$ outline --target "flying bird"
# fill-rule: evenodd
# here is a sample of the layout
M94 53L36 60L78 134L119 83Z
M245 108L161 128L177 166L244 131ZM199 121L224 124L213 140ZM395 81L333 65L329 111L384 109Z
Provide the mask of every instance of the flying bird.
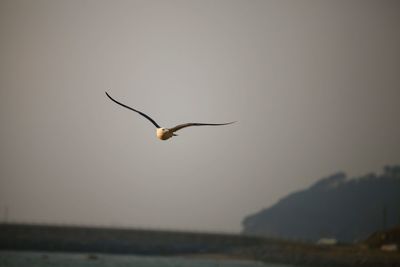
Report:
M180 124L172 128L166 128L162 127L150 117L144 113L126 105L114 99L106 92L105 92L108 97L114 102L120 105L141 115L147 119L157 128L156 131L157 138L161 140L166 140L174 136L178 136L175 132L184 128L192 126L218 126L231 124L235 122L236 121L225 123L188 123Z

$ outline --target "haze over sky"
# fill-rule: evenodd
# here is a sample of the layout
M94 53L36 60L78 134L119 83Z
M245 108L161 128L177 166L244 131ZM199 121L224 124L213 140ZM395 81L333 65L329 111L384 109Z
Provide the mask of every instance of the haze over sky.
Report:
M44 222L238 232L244 217L271 205L290 192L307 187L322 177L344 170L352 177L379 170L383 165L400 163L400 15L400 1L254 1L183 1L86 1L0 0L0 221ZM106 90L116 99L150 115L162 126L171 127L184 122L223 122L237 120L237 124L221 127L192 127L178 132L179 136L166 141L157 140L154 126L144 118L111 102L105 95Z

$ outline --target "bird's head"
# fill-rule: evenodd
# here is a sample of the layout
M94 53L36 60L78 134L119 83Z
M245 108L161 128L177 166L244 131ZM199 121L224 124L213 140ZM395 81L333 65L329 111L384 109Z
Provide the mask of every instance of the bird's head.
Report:
M161 140L166 140L172 137L173 135L173 133L167 128L157 128L157 138L159 138Z

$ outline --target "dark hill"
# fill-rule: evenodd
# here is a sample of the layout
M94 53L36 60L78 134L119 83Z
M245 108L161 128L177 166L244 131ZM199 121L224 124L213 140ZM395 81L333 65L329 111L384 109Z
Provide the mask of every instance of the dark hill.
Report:
M335 238L340 241L347 242L352 242L364 239L374 232L398 224L400 220L400 166L386 166L382 175L370 174L356 178L348 179L345 174L341 172L322 179L306 190L293 193L282 199L274 205L244 219L243 224L243 234L260 235L264 236L315 241L321 238Z

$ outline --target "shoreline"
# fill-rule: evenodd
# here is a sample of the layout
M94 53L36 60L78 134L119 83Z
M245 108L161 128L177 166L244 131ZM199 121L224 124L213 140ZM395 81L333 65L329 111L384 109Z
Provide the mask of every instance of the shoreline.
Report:
M118 254L150 256L174 256L198 258L211 258L221 260L225 259L258 261L272 263L278 263L309 267L314 266L351 267L355 266L372 267L391 267L400 266L400 252L384 252L379 250L381 242L397 242L396 235L388 233L380 234L365 243L350 245L341 245L327 246L261 237L237 235L164 231L136 229L96 228L77 226L45 225L0 224L0 250L66 252L102 254ZM382 236L387 236L388 240L382 240Z
M327 247L312 245L287 245L289 246L272 249L264 246L260 246L251 248L245 248L234 251L232 253L237 256L243 256L243 258L253 260L269 263L273 263L288 264L297 266L318 267L324 267L328 266L333 267L387 267L400 267L400 252L385 252L375 249L366 248L354 245L346 246L337 246Z
M224 261L243 262L249 262L271 264L278 264L295 266L318 267L393 267L400 266L400 253L396 252L384 252L373 249L359 248L355 246L347 247L318 247L308 246L307 248L301 247L274 250L261 246L250 248L238 248L233 251L210 253L206 253L172 254L168 255L156 254L147 255L139 254L125 254L86 252L48 251L26 250L0 250L0 252L32 253L36 253L46 258L53 253L81 254L94 259L100 258L103 255L119 255L143 257L156 257L175 258L199 260Z

